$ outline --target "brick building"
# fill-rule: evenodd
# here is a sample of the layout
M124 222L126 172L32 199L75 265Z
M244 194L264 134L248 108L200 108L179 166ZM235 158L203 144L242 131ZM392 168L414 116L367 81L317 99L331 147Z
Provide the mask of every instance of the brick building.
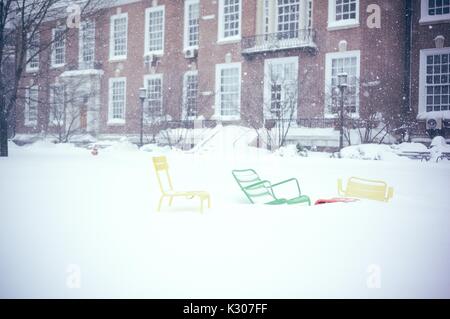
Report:
M70 123L80 131L98 135L135 135L139 133L142 106L138 96L140 87L147 88L147 100L144 107L145 130L156 121L181 125L199 118L204 125L235 123L254 126L277 118L285 105L294 106L295 125L311 127L333 127L336 115L333 107L336 100L337 74L347 72L349 85L346 94L346 107L353 119L364 118L375 109L386 114L403 114L411 110L420 125L420 135L435 124L429 119L437 119L436 129L450 127L449 100L450 17L448 0L186 0L115 0L97 16L82 20L81 27L69 29L65 36L66 20L48 22L52 27L44 30L35 38L37 45L56 39L51 49L45 51L29 64L24 82L26 101L17 112L17 133L34 134L50 129L60 119L66 127ZM80 113L73 122L66 113L59 119L54 113L66 103L71 103Z

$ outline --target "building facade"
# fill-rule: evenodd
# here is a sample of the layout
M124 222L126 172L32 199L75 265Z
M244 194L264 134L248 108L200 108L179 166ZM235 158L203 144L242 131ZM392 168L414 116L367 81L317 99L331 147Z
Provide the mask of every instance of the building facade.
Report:
M95 135L133 135L139 133L143 116L145 130L153 128L155 123L189 123L197 119L205 126L219 122L256 126L292 117L296 125L311 127L334 127L336 118L337 90L337 77L341 72L349 75L345 99L347 114L354 119L368 119L373 113L380 112L387 118L406 111L413 112L422 133L431 128L431 119L437 119L436 128L447 134L445 127L450 125L449 107L450 9L449 0L421 0L401 1L377 0L116 0L98 15L81 21L80 27L68 28L65 20L48 22L49 26L35 37L36 47L53 40L52 46L40 54L27 65L27 74L23 81L25 99L17 113L17 133L36 134L62 124ZM147 97L142 108L138 90L145 87ZM70 105L74 112L69 115L64 105Z

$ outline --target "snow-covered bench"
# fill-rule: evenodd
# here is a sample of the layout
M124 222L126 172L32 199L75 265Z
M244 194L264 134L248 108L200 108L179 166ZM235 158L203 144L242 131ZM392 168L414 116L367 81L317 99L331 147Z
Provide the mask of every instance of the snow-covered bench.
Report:
M420 159L421 161L425 160L428 161L431 159L431 153L428 151L421 151L423 152L417 151L405 151L397 153L398 156L407 157L413 159Z
M450 152L443 152L437 157L436 162L440 161L438 160L443 160L445 158L448 160L450 160Z

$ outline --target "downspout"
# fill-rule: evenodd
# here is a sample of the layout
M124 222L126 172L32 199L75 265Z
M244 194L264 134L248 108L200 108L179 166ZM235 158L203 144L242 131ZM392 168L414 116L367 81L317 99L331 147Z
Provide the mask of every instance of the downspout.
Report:
M411 67L412 35L413 31L412 24L413 13L412 4L412 0L405 0L405 28L404 41L405 45L404 52L404 71L403 90L403 94L404 98L402 110L402 120L403 124L406 124L408 139L410 139L410 132L409 121L412 120L411 95Z

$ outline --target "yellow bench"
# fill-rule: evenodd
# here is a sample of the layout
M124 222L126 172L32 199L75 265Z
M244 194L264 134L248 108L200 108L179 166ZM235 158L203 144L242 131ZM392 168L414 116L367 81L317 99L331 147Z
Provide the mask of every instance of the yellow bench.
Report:
M394 190L392 187L388 187L386 183L382 181L371 180L354 177L350 177L347 183L347 186L345 190L343 188L342 179L338 179L338 192L340 196L360 198L368 199L387 202L393 197Z
M160 198L158 208L158 212L160 211L164 199L167 198L169 199L169 206L171 206L175 197L184 197L190 199L197 197L200 199L200 212L203 213L204 202L206 199L209 209L211 205L209 192L203 191L174 191L171 178L170 177L168 169L169 167L165 156L160 157L153 157L153 162L157 177L160 188L162 194Z

